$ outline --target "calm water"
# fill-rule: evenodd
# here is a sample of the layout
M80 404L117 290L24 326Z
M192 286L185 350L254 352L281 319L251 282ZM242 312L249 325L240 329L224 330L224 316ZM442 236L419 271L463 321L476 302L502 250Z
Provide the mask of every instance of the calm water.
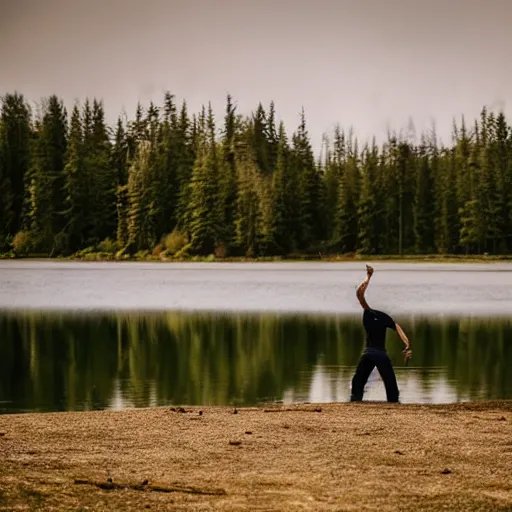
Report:
M363 346L361 311L355 299L355 288L364 275L363 264L147 264L31 262L0 262L0 412L100 409L175 404L188 405L221 404L246 405L272 401L295 402L348 401L350 381ZM370 305L391 313L411 337L415 353L408 367L403 366L400 341L394 332L388 332L387 349L395 366L403 403L433 403L512 398L512 317L512 264L482 265L393 264L377 263L375 277L367 294ZM386 400L383 385L376 370L367 384L365 400Z
M0 308L71 310L155 310L183 309L225 311L318 312L329 313L359 314L361 308L355 298L355 289L364 276L364 263L250 263L246 264L220 263L148 263L0 261ZM392 314L465 315L509 315L512 310L512 263L494 264L397 264L375 263L376 273L368 292L369 303L374 307L384 309Z

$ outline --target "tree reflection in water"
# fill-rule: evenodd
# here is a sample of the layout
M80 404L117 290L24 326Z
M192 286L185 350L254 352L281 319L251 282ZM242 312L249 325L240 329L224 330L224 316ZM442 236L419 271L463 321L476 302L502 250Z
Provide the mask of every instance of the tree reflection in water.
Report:
M352 374L363 347L364 337L360 317L344 317L303 315L186 313L180 312L95 314L93 313L0 313L0 412L73 410L178 404L198 405L249 404L275 400L294 401L347 401ZM387 348L396 368L402 402L429 403L512 398L512 372L507 371L512 359L512 324L511 320L498 318L422 319L397 317L412 341L414 354L409 367L403 367L400 341L394 333L388 331ZM385 399L382 382L376 373L370 379L364 399Z

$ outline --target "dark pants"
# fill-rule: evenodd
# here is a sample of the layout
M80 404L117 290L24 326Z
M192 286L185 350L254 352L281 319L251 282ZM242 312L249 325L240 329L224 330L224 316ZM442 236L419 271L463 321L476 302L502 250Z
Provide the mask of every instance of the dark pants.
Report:
M388 402L398 402L399 398L399 392L395 374L389 357L385 351L368 347L363 353L360 359L354 376L352 380L352 385L350 401L362 401L364 392L364 388L371 373L376 366L384 383Z

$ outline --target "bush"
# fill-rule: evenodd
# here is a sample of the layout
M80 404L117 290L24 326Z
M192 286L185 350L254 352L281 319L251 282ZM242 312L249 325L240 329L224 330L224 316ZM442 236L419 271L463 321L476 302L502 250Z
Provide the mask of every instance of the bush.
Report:
M32 235L29 231L21 231L17 233L12 241L12 246L15 253L19 255L26 255L33 251L34 247L34 243Z
M190 244L186 244L183 248L173 255L177 259L189 259L190 255L189 253L191 246Z
M180 230L175 229L169 234L165 237L164 244L168 254L170 255L174 255L186 246L188 242L187 236L179 231Z
M89 252L91 253L86 253L82 255L81 259L85 261L97 261L114 260L114 256L112 253L102 252Z
M217 243L214 252L215 257L218 258L222 259L226 257L227 253L227 250L225 244L221 243Z
M134 258L138 261L143 261L147 260L150 255L150 252L147 250L140 250L136 252Z
M95 248L91 246L89 246L85 248L78 251L73 255L78 258L79 258L87 254L93 253L95 252Z
M153 250L152 253L153 256L157 257L161 257L163 249L164 249L163 244L159 243L161 244L156 245Z
M118 248L117 245L116 241L111 240L110 238L107 238L98 244L98 248L99 252L114 254L116 253Z
M121 248L115 255L115 259L124 261L130 259L130 254L125 251L125 248Z
M116 253L112 252L98 251L94 246L90 246L85 248L78 251L72 255L72 258L81 260L86 261L112 261L116 259Z

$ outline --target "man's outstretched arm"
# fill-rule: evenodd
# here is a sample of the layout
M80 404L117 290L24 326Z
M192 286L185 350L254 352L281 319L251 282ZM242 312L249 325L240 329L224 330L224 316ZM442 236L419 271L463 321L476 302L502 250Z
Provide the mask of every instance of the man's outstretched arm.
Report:
M366 265L367 275L365 279L359 286L356 292L356 295L363 309L371 309L367 303L364 295L369 283L374 270L370 265Z

